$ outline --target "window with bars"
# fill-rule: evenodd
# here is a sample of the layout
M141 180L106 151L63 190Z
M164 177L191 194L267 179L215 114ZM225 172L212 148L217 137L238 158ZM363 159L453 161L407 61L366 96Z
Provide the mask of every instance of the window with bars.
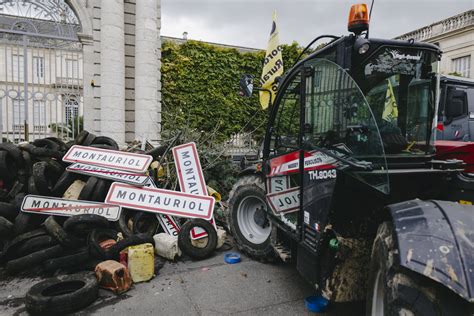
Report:
M458 58L452 59L452 71L463 76L464 77L469 77L470 73L471 63L471 56L465 56Z
M32 62L33 70L33 75L34 79L43 79L44 77L44 57L34 56L33 57L33 64Z
M12 81L22 82L24 79L24 56L22 55L16 54L12 54L12 58L11 69L8 70L11 71L12 77Z
M34 130L37 131L42 131L46 130L46 113L45 102L36 100L34 101L33 102L33 106L34 114L33 112L34 118L33 116Z
M24 100L20 99L14 99L12 105L13 103L13 129L16 130L20 130L24 127L25 115L25 107Z

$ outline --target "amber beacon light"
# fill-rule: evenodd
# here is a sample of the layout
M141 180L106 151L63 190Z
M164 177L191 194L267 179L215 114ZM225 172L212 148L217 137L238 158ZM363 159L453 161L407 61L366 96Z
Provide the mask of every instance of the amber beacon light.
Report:
M356 4L351 7L348 20L348 31L358 34L362 33L364 31L368 30L369 26L369 14L368 9L366 4Z

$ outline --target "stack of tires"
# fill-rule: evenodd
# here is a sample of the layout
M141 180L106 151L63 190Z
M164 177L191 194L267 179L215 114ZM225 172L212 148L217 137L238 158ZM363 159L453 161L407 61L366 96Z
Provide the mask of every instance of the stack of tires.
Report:
M79 145L119 151L119 146L113 139L83 131L73 141L66 143L58 138L50 137L16 145L11 143L0 143L0 262L9 274L40 269L53 274L57 269L86 270L93 268L96 262L111 259L117 259L120 250L130 245L153 241L152 237L160 227L155 215L125 209L122 213L119 221L113 223L100 216L86 215L64 217L25 213L20 211L23 198L28 194L82 200L103 202L111 184L111 181L94 177L90 177L66 171L62 158L72 145ZM119 232L124 239L105 251L98 245L105 239L116 239Z

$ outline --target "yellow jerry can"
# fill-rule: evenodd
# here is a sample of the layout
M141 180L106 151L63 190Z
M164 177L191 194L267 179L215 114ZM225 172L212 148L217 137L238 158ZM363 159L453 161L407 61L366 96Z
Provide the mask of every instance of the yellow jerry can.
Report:
M154 275L154 246L150 243L142 244L128 247L128 266L130 273L132 279L134 283L139 282L147 281L151 279Z

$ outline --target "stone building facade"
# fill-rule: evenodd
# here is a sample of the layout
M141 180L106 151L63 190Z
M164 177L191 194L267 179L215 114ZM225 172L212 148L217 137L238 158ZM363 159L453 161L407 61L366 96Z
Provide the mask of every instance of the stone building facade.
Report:
M131 141L146 139L154 145L160 141L161 104L160 63L161 58L160 31L161 24L159 0L0 0L0 142L6 140L16 142L50 136L58 136L67 140L75 137L83 120L84 128L98 135L111 136L121 145Z
M83 24L84 54L84 127L102 135L110 136L122 144L137 139L141 140L145 138L156 145L160 138L161 118L160 33L161 21L159 0L69 0L71 6L76 9L80 20ZM93 84L87 84L89 77Z
M397 39L407 40L412 39L416 41L422 41L437 44L443 52L440 68L441 73L446 74L455 73L470 78L474 78L474 10L470 10L462 13L434 23L397 37Z

